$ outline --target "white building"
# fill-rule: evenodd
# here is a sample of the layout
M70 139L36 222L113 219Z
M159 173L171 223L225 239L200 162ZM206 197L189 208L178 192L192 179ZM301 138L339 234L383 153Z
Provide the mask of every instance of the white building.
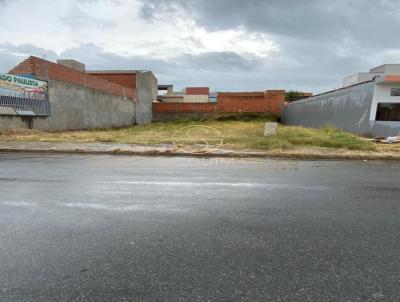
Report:
M358 134L370 136L389 136L400 135L400 64L387 64L370 69L369 73L359 73L348 76L343 79L343 87L339 89L320 94L297 102L290 103L285 107L282 120L287 124L313 127L332 126Z

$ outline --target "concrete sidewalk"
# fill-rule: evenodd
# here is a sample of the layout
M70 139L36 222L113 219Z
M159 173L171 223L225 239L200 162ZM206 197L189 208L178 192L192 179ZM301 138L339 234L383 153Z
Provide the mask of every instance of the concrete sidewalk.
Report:
M305 147L288 150L254 151L255 150L232 150L223 148L206 153L199 145L199 151L180 149L173 145L135 145L107 143L67 143L45 142L10 142L2 141L0 144L0 152L7 153L13 152L28 153L82 154L103 154L126 155L137 155L154 156L158 155L169 156L187 156L210 157L229 157L246 158L250 157L271 158L315 159L340 159L383 160L400 160L400 153L390 152L379 152L357 151L325 148Z

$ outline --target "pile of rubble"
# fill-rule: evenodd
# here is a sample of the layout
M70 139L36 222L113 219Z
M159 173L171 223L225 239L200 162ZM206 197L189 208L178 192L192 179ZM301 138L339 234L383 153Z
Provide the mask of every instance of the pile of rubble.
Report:
M388 137L378 137L374 138L374 142L379 143L391 144L395 144L400 143L400 136L390 136Z

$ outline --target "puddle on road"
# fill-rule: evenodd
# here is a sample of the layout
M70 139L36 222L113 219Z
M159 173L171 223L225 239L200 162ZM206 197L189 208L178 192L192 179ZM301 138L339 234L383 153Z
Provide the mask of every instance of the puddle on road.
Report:
M45 179L24 178L16 178L4 177L0 177L0 181L3 182L21 182L40 183L61 183L65 182L63 180Z
M20 202L4 201L6 202L2 202L3 205L17 207L36 207L37 205L36 203L28 202Z
M182 182L178 181L174 182L168 181L111 181L107 182L103 182L103 183L112 184L116 184L139 185L149 185L154 186L152 185L169 186L215 186L240 187L253 187L266 186L266 184L258 183L245 183L241 182L237 183L223 182Z
M165 212L163 211L179 212L186 211L185 209L173 207L169 207L161 205L147 205L143 204L129 205L110 205L98 203L63 203L62 205L69 208L90 209L100 210L115 211L120 211L124 212L133 211L158 211Z
M124 212L135 211L148 211L171 212L180 212L187 211L186 209L175 207L171 207L163 205L148 205L144 204L126 205L110 205L98 203L75 203L62 203L61 205L68 208L87 209L97 210L116 211ZM1 202L1 205L12 207L30 208L34 207L38 207L38 203L28 202L9 201Z
M241 188L280 189L292 189L319 190L324 190L328 188L324 186L310 185L298 185L291 183L260 183L238 182L205 182L199 181L199 182L165 181L104 181L99 183L103 185L134 185L132 186L140 185L145 186L147 185L152 186L156 186L163 187L161 186L172 187L187 187L191 188L196 187L236 187ZM126 194L127 194L127 191L122 191Z

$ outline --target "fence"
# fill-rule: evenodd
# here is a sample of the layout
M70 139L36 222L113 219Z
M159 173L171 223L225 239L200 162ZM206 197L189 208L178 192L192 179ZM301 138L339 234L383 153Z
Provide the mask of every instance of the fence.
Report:
M33 116L39 116L41 117L50 116L50 103L48 99L43 100L39 100L19 97L0 95L0 115Z
M223 93L218 93L217 98L211 103L184 103L180 102L172 103L153 103L153 115L155 121L160 121L173 120L178 118L191 117L205 117L228 113L246 113L271 114L279 117L281 114L285 96L283 90L269 90L262 92L245 92Z

